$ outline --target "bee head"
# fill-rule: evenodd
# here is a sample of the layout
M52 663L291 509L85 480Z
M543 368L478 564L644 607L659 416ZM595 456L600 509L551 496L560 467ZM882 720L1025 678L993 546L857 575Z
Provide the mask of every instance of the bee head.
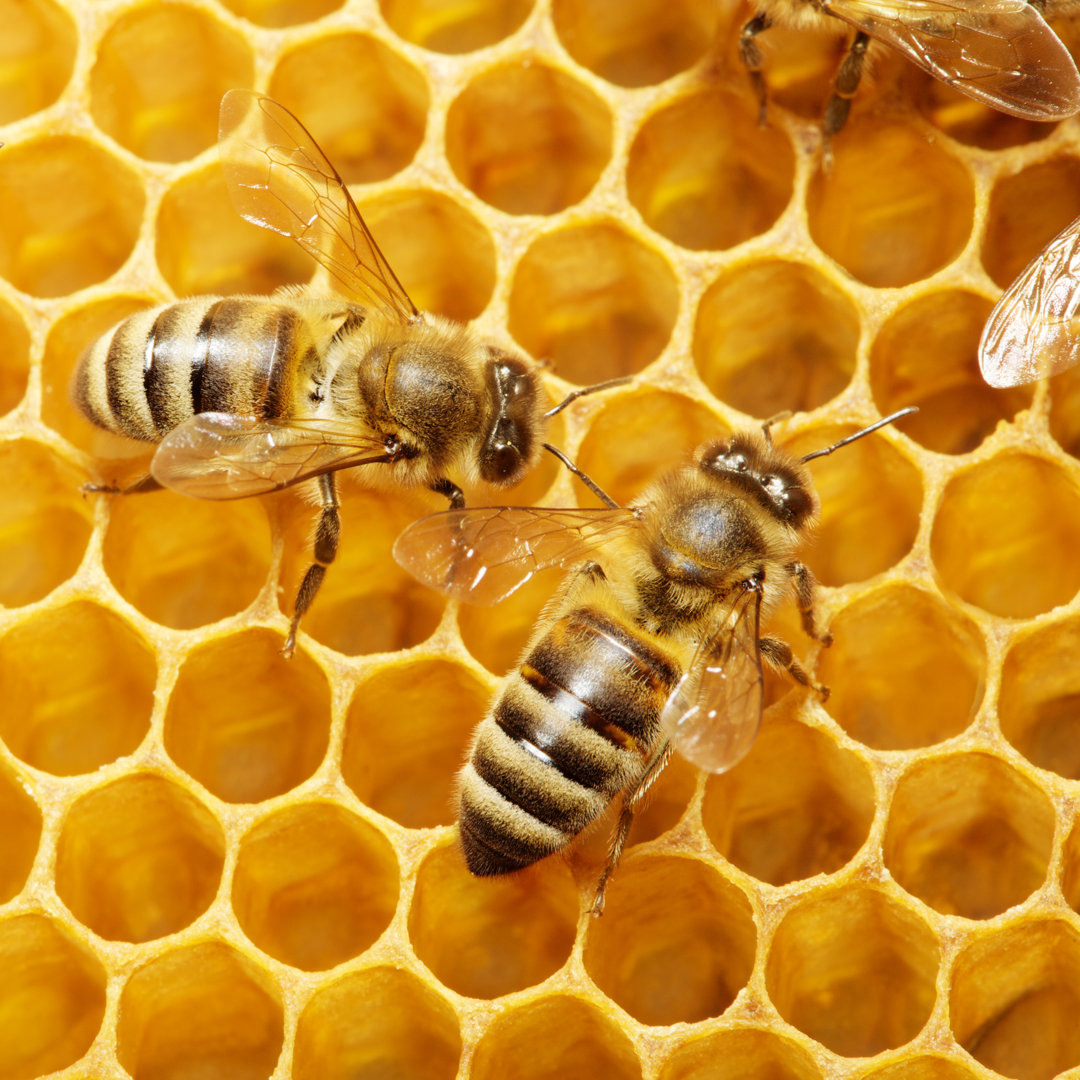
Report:
M539 386L534 371L521 360L493 349L492 358L487 370L487 382L492 408L492 421L480 454L479 466L482 480L496 485L508 486L520 480L538 452L538 429L540 422Z

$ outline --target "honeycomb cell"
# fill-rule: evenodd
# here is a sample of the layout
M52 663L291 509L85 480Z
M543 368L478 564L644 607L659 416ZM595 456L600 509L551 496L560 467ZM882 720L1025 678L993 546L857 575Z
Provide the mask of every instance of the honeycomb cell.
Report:
M890 585L862 595L835 615L829 628L834 640L832 646L820 654L817 677L832 689L825 707L850 736L877 750L907 750L931 745L958 734L968 726L979 707L986 675L985 647L975 628L957 610L944 604L937 595L906 585Z
M606 104L586 85L566 73L540 62L531 60L498 66L475 77L450 107L446 119L446 152L451 167L460 181L491 206L510 214L554 214L578 202L592 189L612 154L612 119Z
M958 257L972 232L975 196L972 177L961 161L909 125L888 122L880 115L864 120L854 119L833 142L835 160L832 170L817 173L809 185L807 207L810 231L819 247L859 280L876 287L899 287L926 278Z
M1064 920L1048 919L1015 924L975 938L959 955L953 967L949 998L951 1028L956 1041L984 1067L1017 1080L1046 1080L1080 1064L1080 1032L1075 1021L1080 1002L1080 933Z
M659 1080L821 1080L822 1074L808 1053L792 1041L769 1032L750 1028L739 1028L694 1038L690 1037L681 1040L659 1073Z
M72 1064L84 1054L94 1040L104 1016L106 974L99 961L46 918L32 913L0 921L0 969L5 973L0 983L0 1075L6 1080L32 1080Z
M430 99L424 76L402 56L371 36L355 33L338 33L306 41L289 51L279 60L270 79L269 95L287 106L301 119L344 180L350 184L380 181L395 174L411 162L423 138Z
M55 883L57 894L78 920L107 940L142 942L157 939L189 925L207 909L217 893L224 859L224 837L218 821L202 803L173 783L158 776L133 774L84 795L72 806L64 822L58 843Z
M239 923L251 941L269 955L293 967L309 971L328 969L365 951L387 929L397 904L399 885L396 855L385 837L361 819L331 802L293 805L259 822L241 841L233 883L232 902Z
M667 260L613 222L600 222L558 230L541 237L523 254L514 274L509 303L509 327L514 337L535 357L551 359L559 376L585 385L640 371L659 356L671 336L679 304L679 288Z
M83 558L91 533L92 506L80 495L80 486L88 478L44 446L31 440L18 439L0 443L0 605L17 607L38 601L75 573Z
M942 583L967 602L995 615L1017 618L1032 617L1070 600L1080 587L1080 562L1074 556L1080 545L1080 497L1072 480L1055 464L1023 453L1005 453L954 476L947 485L933 525L930 543L931 554Z
M513 34L525 21L534 5L534 0L472 0L466 3L442 0L379 0L379 7L388 25L404 40L436 52L458 54L474 51L496 43Z
M109 27L97 47L95 62L90 74L90 112L100 129L128 150L145 159L172 163L188 160L215 143L218 129L218 107L223 94L232 87L251 85L254 74L254 54L243 36L209 13L180 3L142 5L119 16Z
M743 412L765 419L784 411L811 411L832 398L849 383L853 375L860 332L859 314L851 299L816 270L792 261L768 260L739 264L712 284L702 298L696 318L693 343L694 362L702 379L713 394Z
M935 290L900 309L884 325L872 345L870 360L870 381L876 405L884 415L910 405L918 405L919 413L899 420L896 427L930 450L959 455L973 450L1003 420L1009 420L1032 402L1031 387L994 390L984 382L978 368L978 346L981 333L992 307L986 299L960 290Z
M454 1080L463 1046L458 1023L449 1004L410 973L394 968L376 968L351 973L319 990L304 1009L298 1023L291 1075L297 1080L376 1080L399 1077L414 1080Z
M77 29L71 17L60 5L49 0L4 0L0 5L0 23L5 29L0 62L0 124L8 123L45 108L57 100L67 84L73 70L77 44Z
M521 658L524 648L537 630L541 610L558 592L563 577L560 569L541 573L498 605L498 618L494 619L490 608L462 604L458 614L458 622L463 641L471 654L493 674L503 676L512 670Z
M880 1067L873 1067L864 1073L859 1073L859 1080L977 1080L976 1073L951 1059L935 1055L917 1055Z
M0 299L0 416L16 407L22 399L28 383L30 340L29 332L19 311Z
M129 258L138 236L146 196L139 175L110 154L85 139L65 134L13 142L0 157L0 274L18 289L39 297L63 296L108 278Z
M285 285L304 283L312 276L313 261L289 240L242 220L230 201L221 171L216 163L211 167L186 175L164 193L155 224L155 256L161 273L178 297L204 293L269 293Z
M756 111L744 96L712 90L679 100L648 118L631 146L627 168L628 197L652 229L689 250L724 250L766 232L776 221L793 195L794 151L783 129L759 126ZM672 14L677 5L666 4L667 11Z
M511 876L476 879L469 873L457 845L437 849L421 864L408 917L408 932L416 954L445 987L468 997L492 999L542 982L565 964L574 942L579 906L577 889L564 861L553 857Z
M865 843L875 814L874 786L864 763L829 737L787 717L785 710L770 713L750 754L729 773L708 777L702 814L705 830L717 850L729 861L761 881L780 886L818 874L832 873L848 862Z
M1055 377L1049 385L1050 406L1049 423L1051 435L1065 451L1075 458L1080 458L1080 368L1074 368Z
M189 498L167 490L129 495L97 495L109 501L109 518L103 544L103 566L118 591L140 612L164 626L182 630L207 625L243 610L255 599L269 576L271 537L264 507L255 499L221 502ZM116 482L111 471L102 475L105 482Z
M1065 900L1074 911L1080 912L1080 828L1075 822L1065 842L1063 855L1061 875L1061 888Z
M609 885L603 919L590 920L583 953L586 970L603 991L641 1024L656 1025L693 1022L723 1014L749 979L754 961L756 934L751 906L743 893L702 862L683 858L642 854L625 860Z
M998 181L991 193L987 213L987 226L982 249L982 262L987 272L1000 287L1006 288L1053 237L1080 214L1080 160L1062 156L1030 167Z
M286 792L309 777L323 760L328 745L330 721L330 690L322 670L301 650L289 661L280 654L282 639L269 631L253 629L217 639L195 650L185 659L170 697L164 723L164 746L173 760L217 797L228 802L258 802Z
M36 855L42 827L42 816L39 807L17 777L4 765L0 765L0 819L3 823L3 829L0 833L0 904L6 903L17 895L25 885Z
M121 992L116 1034L116 1053L120 1063L135 1080L157 1080L168 1077L228 1077L232 1080L264 1080L273 1072L283 1045L283 1012L279 994L268 974L225 943L208 942L158 955L133 973Z
M341 775L366 805L410 828L425 828L453 822L455 811L454 800L456 771L465 759L473 730L488 709L489 689L459 663L426 659L382 669L359 685L347 716Z
M640 1080L642 1072L632 1044L614 1022L578 998L560 995L545 997L519 1008L500 1013L476 1045L471 1080L540 1080L557 1077L561 1080L595 1080L598 1076L610 1080Z
M152 650L127 622L93 603L79 601L43 611L12 627L0 639L0 684L4 689L4 709L0 710L0 735L9 750L27 764L55 775L66 776L89 772L134 750L146 735L153 706L156 666Z
M316 20L339 9L345 0L222 0L224 6L237 15L260 27L275 29L287 27Z
M940 959L938 943L932 931L911 911L875 890L850 884L841 889L808 895L786 914L777 931L766 964L766 981L770 999L786 1021L839 1055L863 1058L903 1044L915 1037L929 1018L935 1000L935 982Z

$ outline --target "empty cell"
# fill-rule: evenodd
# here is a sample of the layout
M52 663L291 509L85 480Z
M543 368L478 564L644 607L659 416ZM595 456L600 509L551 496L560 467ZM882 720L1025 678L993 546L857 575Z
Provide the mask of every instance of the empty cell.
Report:
M458 1021L452 1008L440 995L411 974L396 968L374 968L353 972L319 989L304 1009L298 1022L291 1074L296 1080L380 1080L399 1077L414 1080L452 1080L457 1075L462 1043Z
M397 905L399 886L397 859L386 837L362 820L336 804L320 802L294 805L259 822L241 841L233 883L232 905L242 929L256 946L282 962L307 971L328 969L366 951L387 928Z
M14 409L21 401L26 389L29 372L30 335L20 312L6 302L0 299L0 415Z
M244 18L257 26L274 29L293 26L299 24L314 21L342 7L343 0L223 0L224 6L235 14Z
M217 892L224 858L224 835L214 815L192 795L161 776L131 775L86 794L73 805L65 820L58 844L55 880L57 894L82 923L107 940L147 942L175 932L190 924L209 907Z
M61 5L49 0L4 0L0 5L0 23L4 28L3 40L0 44L0 124L8 123L43 109L55 102L67 84L73 69L77 45L77 31L74 21Z
M585 385L639 372L660 355L672 334L679 303L678 286L671 267L662 256L613 222L598 223L561 229L538 238L523 255L514 273L509 303L509 328L514 337L534 356L550 359L560 377Z
M847 387L853 375L860 332L859 314L851 298L815 269L797 263L772 259L742 264L727 272L709 287L700 302L695 323L693 345L694 365L713 395L748 414L765 419L784 411L809 411L824 404Z
M859 1075L859 1080L977 1080L977 1074L967 1066L945 1056L921 1055L907 1056L902 1060L880 1067L875 1067Z
M613 123L607 106L589 87L565 72L532 60L501 65L477 75L451 104L446 117L446 152L449 164L460 181L491 206L510 214L554 214L580 201L592 189L611 156Z
M417 956L444 986L467 997L492 999L542 982L566 964L574 942L579 909L577 889L565 861L551 858L513 875L480 879L471 876L456 845L436 849L420 866L408 918L408 934Z
M791 1040L767 1031L750 1028L737 1028L697 1037L683 1037L674 1048L659 1074L659 1080L821 1080L822 1074L807 1051Z
M515 669L522 656L527 644L538 630L542 610L559 591L563 573L560 569L542 572L500 603L493 613L492 608L463 604L459 609L457 619L463 641L470 653L494 675L503 676Z
M1074 556L1080 545L1080 495L1072 481L1058 465L1023 453L1005 453L955 475L947 484L932 529L929 549L942 584L964 600L994 615L1026 619L1068 602L1080 587L1080 561Z
M283 1043L283 1011L279 991L266 971L229 946L216 942L206 942L159 955L133 972L121 991L116 1033L116 1054L121 1065L135 1080L160 1080L167 1077L227 1077L231 1080L265 1080L275 1069Z
M42 813L21 780L5 765L0 765L0 822L4 823L0 835L0 903L7 903L23 889L35 859L42 828Z
M1049 422L1051 435L1065 451L1075 458L1080 458L1080 367L1075 367L1056 376L1049 384L1050 407Z
M916 763L901 777L892 801L884 841L884 864L901 886L939 912L975 919L990 918L1027 899L1045 880L1054 833L1054 808L1045 793L1000 760L985 754L970 753Z
M534 0L471 0L464 2L441 0L378 0L382 15L393 31L406 41L437 52L455 54L470 52L496 43L513 34L524 22L534 6Z
M151 647L127 622L93 603L76 602L42 612L12 627L0 639L0 684L4 689L4 708L0 710L0 737L12 753L33 767L62 777L89 772L134 751L148 732L156 679L156 665Z
M935 1001L935 984L940 958L938 942L930 928L909 909L874 889L850 884L839 890L810 893L786 914L778 928L766 962L766 984L771 1001L785 1021L844 1057L867 1057L904 1044L917 1036L929 1017Z
M330 722L330 690L322 670L301 650L290 661L281 656L282 637L265 630L253 629L218 639L194 651L186 658L169 699L164 725L164 746L174 761L212 793L227 802L257 802L282 794L307 779L318 767L327 752Z

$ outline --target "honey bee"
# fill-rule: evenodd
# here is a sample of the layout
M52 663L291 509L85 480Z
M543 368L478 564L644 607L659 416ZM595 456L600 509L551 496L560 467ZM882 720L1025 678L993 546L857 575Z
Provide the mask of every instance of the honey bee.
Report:
M504 487L518 482L539 457L544 422L576 398L627 380L615 380L576 391L545 413L537 364L482 340L461 322L418 311L378 247L338 173L301 122L277 101L248 91L230 90L221 102L219 146L230 196L242 218L294 240L331 274L341 295L314 295L303 289L285 289L272 296L200 296L132 315L104 334L82 354L72 381L72 399L92 422L113 433L157 444L148 476L123 490L127 493L164 487L202 499L232 499L262 494L312 480L321 506L314 542L314 558L299 586L284 654L292 655L298 627L337 553L340 529L336 471L350 469L371 487L428 487L461 508L465 501L452 473ZM117 492L117 487L90 485L89 490Z
M1070 54L1036 8L1025 0L759 0L759 13L744 26L739 37L739 55L750 74L764 120L767 96L757 35L777 23L799 27L832 25L829 15L853 27L856 32L834 80L833 92L824 111L823 126L826 139L843 129L862 75L871 38L892 47L938 80L973 99L1002 112L1032 121L1056 121L1080 112L1080 75Z
M785 641L760 635L760 619L790 592L794 594L806 634L825 645L831 639L818 628L814 611L814 578L795 553L817 516L817 501L806 464L917 410L908 407L802 459L772 444L769 425L702 446L691 463L661 476L626 508L620 507L569 462L606 505L604 509L474 508L431 515L407 527L394 546L396 561L421 581L470 603L493 604L511 594L541 569L576 566L546 611L517 668L504 679L489 715L477 727L470 759L460 775L460 836L468 868L479 877L516 871L561 850L621 796L621 811L591 910L601 912L606 884L618 862L636 809L676 749L694 764L714 773L729 769L748 753L763 714L762 661L826 698L828 690L812 680Z

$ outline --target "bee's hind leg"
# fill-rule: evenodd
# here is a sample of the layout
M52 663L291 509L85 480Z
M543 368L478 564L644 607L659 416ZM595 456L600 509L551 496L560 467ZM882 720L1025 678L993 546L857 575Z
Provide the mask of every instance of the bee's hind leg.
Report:
M767 116L767 88L762 70L763 60L760 49L755 39L757 35L771 26L771 21L766 14L760 13L744 25L739 36L738 49L740 58L747 70L759 103L758 123L765 127Z
M828 150L828 140L842 130L847 121L852 101L862 78L865 56L869 43L869 37L864 31L858 31L835 77L833 92L826 106L822 123L827 154L832 155Z
M298 589L288 635L281 651L287 659L293 656L300 620L311 605L325 576L327 567L335 560L340 536L339 502L333 473L320 476L318 480L321 499L321 509L316 529L313 552L315 561L308 567Z

